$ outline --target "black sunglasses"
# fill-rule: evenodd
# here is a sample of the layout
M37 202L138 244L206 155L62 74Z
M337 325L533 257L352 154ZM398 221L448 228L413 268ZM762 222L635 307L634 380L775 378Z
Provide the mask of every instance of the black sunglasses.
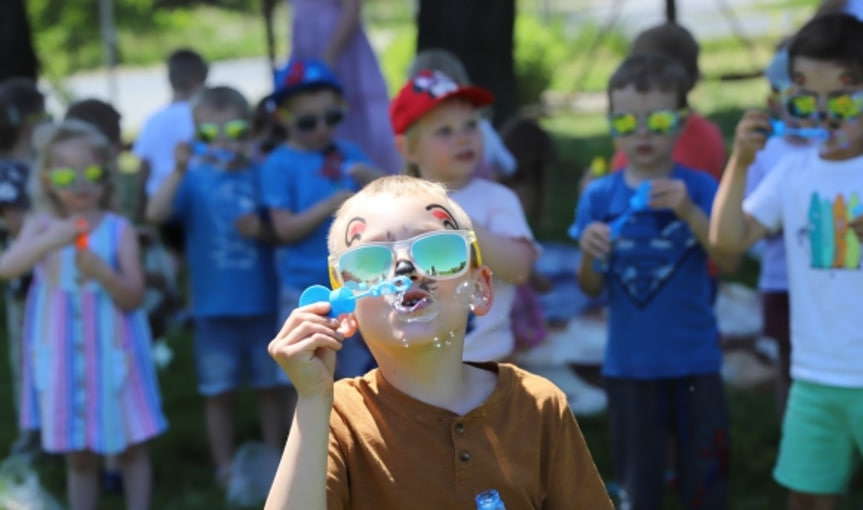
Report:
M345 112L340 109L333 109L321 114L307 114L296 116L288 114L287 116L294 124L299 131L306 132L314 131L318 126L319 122L323 122L328 127L333 127L338 125L344 120Z

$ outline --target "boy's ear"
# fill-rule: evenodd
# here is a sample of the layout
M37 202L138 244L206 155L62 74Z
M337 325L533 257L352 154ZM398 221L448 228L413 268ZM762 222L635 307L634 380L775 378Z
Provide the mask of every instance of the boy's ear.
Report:
M476 270L476 277L475 281L476 285L475 295L472 296L471 311L477 316L482 316L488 313L494 303L494 298L492 272L487 266L484 265Z
M406 135L403 134L395 136L395 141L396 147L398 151L401 156L405 161L409 161L408 152L407 139Z

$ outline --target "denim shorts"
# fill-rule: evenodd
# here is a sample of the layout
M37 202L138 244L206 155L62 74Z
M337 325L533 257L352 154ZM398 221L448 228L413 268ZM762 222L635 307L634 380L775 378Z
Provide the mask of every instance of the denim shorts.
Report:
M274 329L275 319L274 314L233 317L224 316L195 318L195 359L199 382L198 390L202 395L211 396L238 389L245 381L253 388L258 389L270 388L287 385L288 381L287 377L278 365L269 355L267 348L276 333Z
M791 387L784 419L778 459L773 475L778 483L797 492L830 495L843 493L847 488L863 449L863 388L847 388L823 385L804 381L793 381Z

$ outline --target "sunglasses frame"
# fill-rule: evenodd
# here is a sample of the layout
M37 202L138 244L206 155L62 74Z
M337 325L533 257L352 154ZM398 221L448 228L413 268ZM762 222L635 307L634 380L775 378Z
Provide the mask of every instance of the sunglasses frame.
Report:
M285 109L280 110L281 114L285 120L293 124L300 132L307 133L312 132L316 129L322 121L326 127L333 128L339 125L343 122L346 115L346 108L342 107L338 107L326 111L322 113L312 114L295 115ZM313 119L315 123L307 127L300 125L301 121Z
M482 267L482 256L477 237L473 230L434 230L404 240L395 242L370 242L346 250L336 255L329 255L328 260L328 265L331 288L336 289L346 285L341 276L340 267L340 261L347 254L371 246L383 246L388 248L392 255L391 266L390 270L394 269L396 261L398 260L396 250L403 247L407 248L408 254L412 257L412 247L419 240L443 234L457 234L465 241L468 252L468 257L474 261L476 267ZM442 277L437 275L431 278L442 280L456 278L466 273L469 267L465 266L465 268L457 274ZM421 268L413 264L419 274L431 277Z
M251 131L251 125L247 120L240 118L227 121L223 123L198 123L195 127L195 139L208 144L217 140L219 136L224 136L228 139L234 141L242 141L248 139ZM229 133L227 127L233 124L239 124L243 124L243 131L242 136L236 136ZM202 136L202 126L215 126L217 130L216 136L211 137L210 135Z
M863 114L863 88L852 91L835 92L828 94L824 97L818 94L790 89L783 93L782 101L784 109L791 117L801 120L817 120L826 118L835 121L845 121L853 119ZM852 115L846 116L842 114L831 111L829 107L832 99L837 99L843 97L850 97L851 101L858 104L858 111ZM796 115L792 109L792 100L797 97L805 97L812 98L815 102L815 110L807 115Z
M49 181L53 187L63 190L73 189L82 183L91 186L99 186L107 183L109 173L108 168L104 165L93 164L81 169L70 167L57 167L46 170ZM74 171L76 178L68 184L61 184L56 182L54 176L58 171L69 170ZM101 173L97 180L87 176L87 172L95 168L99 169Z
M678 130L689 114L689 110L684 107L679 109L661 109L655 110L642 114L636 114L629 112L613 113L609 113L606 117L611 135L616 138L634 135L642 125L646 126L651 134L663 136L673 134ZM674 114L674 124L668 132L662 133L650 128L648 122L648 118L653 115L662 112L668 112ZM614 127L613 120L616 116L633 115L636 119L635 129L630 132L622 133Z

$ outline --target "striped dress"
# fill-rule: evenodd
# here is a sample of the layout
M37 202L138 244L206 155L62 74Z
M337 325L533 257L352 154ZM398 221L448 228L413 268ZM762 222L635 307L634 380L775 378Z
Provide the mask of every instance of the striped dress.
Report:
M68 246L50 255L36 266L26 305L24 332L25 358L25 377L31 378L35 392L22 391L21 426L26 429L40 428L44 450L57 453L85 450L102 454L115 454L155 436L167 429L151 352L151 334L143 308L129 313L119 309L102 286L92 280L81 282L75 263L75 246ZM133 228L125 219L107 212L98 226L89 236L89 248L117 269L119 245L124 228Z

